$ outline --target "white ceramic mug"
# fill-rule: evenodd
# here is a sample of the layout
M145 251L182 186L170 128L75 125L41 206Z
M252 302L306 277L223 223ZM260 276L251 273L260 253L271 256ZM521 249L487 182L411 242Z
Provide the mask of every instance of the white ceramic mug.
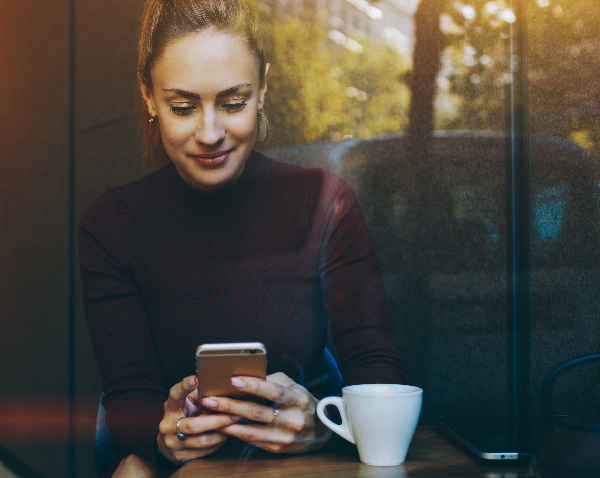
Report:
M422 402L422 389L413 386L392 384L365 384L343 387L341 397L332 396L322 399L317 406L317 415L326 426L347 440L356 444L361 461L368 465L381 466L394 466L403 463L420 415ZM325 408L328 404L338 408L343 422L339 425L333 422L325 415Z

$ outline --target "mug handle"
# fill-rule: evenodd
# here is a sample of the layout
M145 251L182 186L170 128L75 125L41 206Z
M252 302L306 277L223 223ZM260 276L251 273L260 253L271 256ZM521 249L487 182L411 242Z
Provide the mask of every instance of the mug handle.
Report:
M351 431L347 423L345 409L342 397L333 396L332 396L321 399L317 405L316 411L319 418L323 424L342 437L354 444L355 440ZM340 425L333 422L326 416L325 409L326 405L333 405L339 410L342 422Z

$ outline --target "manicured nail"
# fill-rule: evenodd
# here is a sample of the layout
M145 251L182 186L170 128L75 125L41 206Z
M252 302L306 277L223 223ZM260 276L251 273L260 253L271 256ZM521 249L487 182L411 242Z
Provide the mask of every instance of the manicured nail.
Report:
M230 381L231 385L239 389L243 389L246 387L246 383L243 379L236 377L232 377Z
M243 418L243 417L237 415L233 415L232 414L231 419L233 422L237 422Z
M197 376L190 376L188 379L188 385L192 387L197 385Z
M202 399L202 405L203 405L208 408L212 409L217 408L218 404L214 399L207 398L203 398L205 399Z

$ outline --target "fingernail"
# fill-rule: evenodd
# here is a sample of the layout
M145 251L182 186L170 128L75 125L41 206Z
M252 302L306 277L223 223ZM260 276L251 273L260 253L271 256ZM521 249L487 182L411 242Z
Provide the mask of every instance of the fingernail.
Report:
M188 379L188 385L192 387L197 385L197 377L195 376L190 376Z
M237 415L233 415L232 414L231 419L233 422L237 422L243 418L243 417Z
M246 385L246 383L243 379L236 377L232 377L230 381L231 385L239 389L244 389Z
M203 405L208 408L213 409L213 408L217 408L218 404L214 399L206 398L205 397L202 401L202 405Z

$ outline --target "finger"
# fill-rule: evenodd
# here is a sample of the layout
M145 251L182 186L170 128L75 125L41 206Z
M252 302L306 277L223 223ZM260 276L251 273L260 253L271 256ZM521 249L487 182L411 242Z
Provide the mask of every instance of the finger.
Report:
M191 417L198 416L200 411L197 402L195 402L190 398L189 394L184 403L184 405L182 411L184 417Z
M292 379L285 374L281 372L276 372L276 373L268 375L266 378L267 381L275 382L282 386L287 387L292 387L298 384Z
M277 405L288 406L288 407L297 406L305 411L310 404L312 396L308 390L283 373L278 372L267 376L266 381L276 383L280 385L289 392L286 397L282 397L279 401L275 401Z
M292 381L288 378L290 386L285 386L273 380L264 380L253 377L232 377L231 384L235 387L247 393L265 398L273 402L279 406L288 407L297 407L303 410L307 409L310 405L310 395L306 389Z
M239 400L223 397L207 397L202 400L201 404L208 409L232 416L236 416L246 418L256 422L261 422L267 424L273 423L274 417L273 408L250 401Z
M228 435L223 433L217 432L208 432L200 434L188 436L183 442L184 446L184 449L203 449L210 448L214 447L223 443L228 439Z
M179 431L187 437L185 441L192 436L219 429L236 423L242 418L239 416L224 414L214 414L210 415L204 415L197 417L184 418L179 421Z
M225 441L220 443L206 448L195 448L183 449L178 451L174 454L174 458L176 462L182 464L195 459L210 455L224 445Z
M165 410L173 412L180 411L183 407L187 397L197 385L197 376L190 376L185 378L171 387L167 401L165 403Z
M290 430L254 425L236 424L222 429L222 432L240 439L246 442L264 449L277 452L282 450L282 448L291 445L296 440L296 434Z
M198 403L198 390L197 386L195 387L194 387L192 391L188 394L187 399L192 401L193 403L197 405Z
M239 401L221 397L212 397L203 400L203 404L205 403L216 410L225 413L232 413L238 416L246 418L263 426L272 427L283 428L295 433L299 433L308 428L314 428L314 415L297 407L285 409L279 409L265 406L251 402Z

